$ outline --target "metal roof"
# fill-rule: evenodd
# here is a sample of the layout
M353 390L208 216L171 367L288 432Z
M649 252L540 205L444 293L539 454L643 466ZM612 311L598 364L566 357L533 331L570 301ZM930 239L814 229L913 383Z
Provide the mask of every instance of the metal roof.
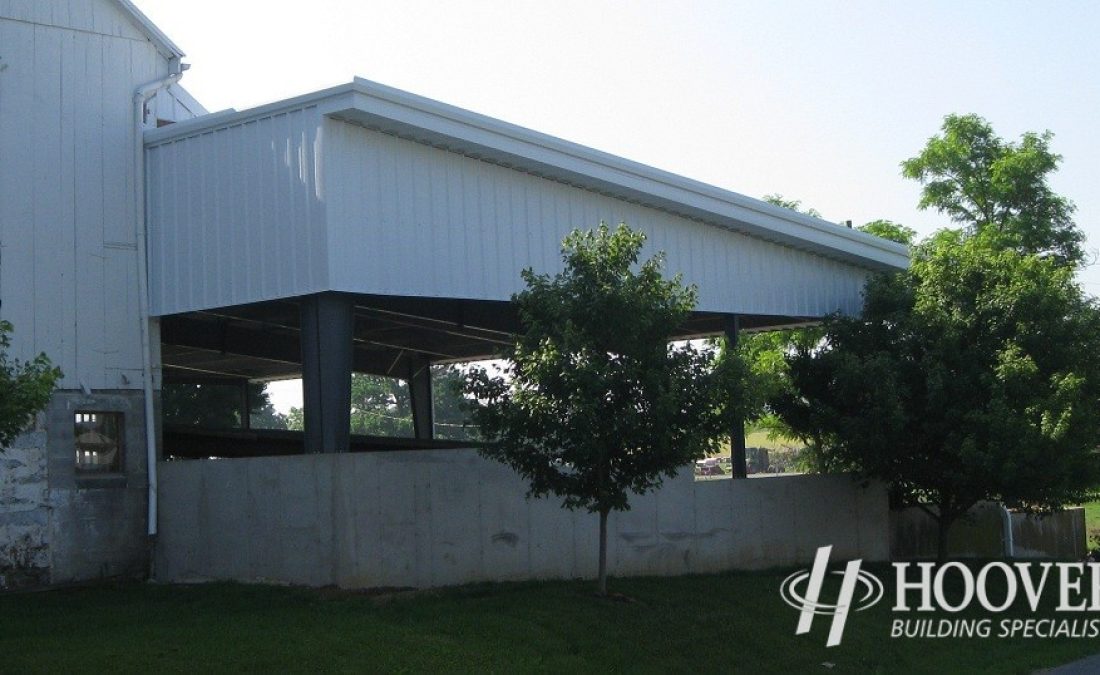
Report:
M908 258L906 246L845 227L548 135L357 77L350 83L247 110L216 113L145 132L147 147L231 126L281 110L314 106L325 116L531 174L719 226L873 270L887 271L907 268Z

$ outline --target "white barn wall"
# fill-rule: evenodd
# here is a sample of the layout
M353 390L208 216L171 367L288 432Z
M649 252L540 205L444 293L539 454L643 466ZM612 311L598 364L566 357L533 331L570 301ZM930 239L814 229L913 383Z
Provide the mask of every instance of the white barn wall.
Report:
M321 139L320 116L314 107L305 107L249 120L147 148L151 304L155 313L164 314L199 307L212 308L328 290L326 216L318 174Z
M147 569L146 504L147 474L138 273L143 260L138 250L134 171L135 151L141 141L134 129L133 93L138 86L169 74L168 55L137 27L140 22L114 0L66 0L12 2L0 0L0 317L15 326L11 356L25 361L44 351L65 373L59 387L31 430L14 441L4 457L13 457L0 471L0 484L18 484L18 490L0 489L0 552L0 584L63 583L116 575L139 576ZM117 474L88 477L75 470L74 412L95 410L122 414L122 464ZM157 119L187 119L202 108L181 89L150 103L146 126L154 126ZM34 552L29 561L8 554L21 550Z
M47 0L0 0L0 17L41 26L85 32L108 37L115 37L142 42L147 42L145 35L140 31L132 20L118 9L114 1L105 2L101 0L66 0L62 2L54 2Z
M623 222L648 234L647 252L666 251L668 273L683 272L685 281L699 286L699 310L817 317L838 310L855 312L867 272L854 266L736 232L339 121L330 120L326 122L325 184L329 218L332 289L343 291L506 300L524 286L518 272L527 266L550 273L561 269L560 242L571 228L591 228L602 220L612 225Z
M0 247L0 317L15 324L12 355L24 360L44 351L65 373L60 388L140 389L142 367L137 296L138 256L134 213L132 96L135 87L168 73L168 62L113 3L97 0L84 2L0 2L0 41L4 70L0 71Z

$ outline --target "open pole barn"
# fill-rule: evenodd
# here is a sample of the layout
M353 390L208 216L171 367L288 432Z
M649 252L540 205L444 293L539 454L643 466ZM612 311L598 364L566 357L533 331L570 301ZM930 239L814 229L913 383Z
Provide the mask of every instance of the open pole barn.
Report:
M485 580L594 574L595 517L564 511L553 501L526 501L520 478L456 442L433 439L430 365L490 358L519 326L509 297L522 288L520 270L558 271L561 240L570 229L623 221L648 234L647 251L667 254L667 269L699 287L698 309L670 340L803 325L832 312L858 312L867 275L905 268L907 251L898 244L382 85L357 78L353 83L244 111L210 115L145 132L150 312L159 319L163 381L230 384L301 376L304 396L304 432L165 428L163 435L157 575L167 579L232 578L350 586L425 586ZM880 488L860 489L842 476L694 484L689 471L612 519L612 568L618 573L661 574L784 564L808 560L818 545L831 544L863 558L887 558L886 499ZM414 439L350 435L351 373L400 377L410 384ZM745 476L743 436L734 428L734 476Z

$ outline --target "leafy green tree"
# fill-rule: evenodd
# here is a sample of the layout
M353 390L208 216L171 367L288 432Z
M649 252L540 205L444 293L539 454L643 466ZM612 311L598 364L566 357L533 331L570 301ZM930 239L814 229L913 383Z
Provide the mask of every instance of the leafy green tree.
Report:
M401 379L356 373L352 375L351 394L351 433L356 434L395 437L413 437L413 425L410 393L406 381Z
M826 470L855 470L889 481L900 501L924 507L939 525L938 557L944 559L949 528L978 501L990 499L1028 510L1049 510L1088 499L1100 476L1100 310L1075 284L1072 270L1052 258L1028 255L1000 247L1000 238L944 231L917 248L908 272L871 279L867 286L862 317L832 317L826 322L824 340L817 347L801 347L787 360L792 388L773 403L789 427L813 446Z
M752 375L751 380L759 395L752 397L758 404L748 411L745 423L767 432L774 438L795 438L795 433L768 407L767 402L774 399L782 392L791 390L786 357L800 349L813 349L824 337L824 330L816 325L798 328L750 333L741 336L737 356L748 365ZM861 231L900 243L912 245L916 236L915 230L889 220L882 219L869 222L857 228ZM820 218L820 212L810 206L803 210L801 201L787 199L777 193L764 196L766 202ZM815 454L811 452L802 460L802 468L813 470L819 469ZM726 350L723 342L723 357Z
M240 383L226 383L210 382L200 383L166 382L162 388L161 395L162 415L166 424L211 429L236 429L242 427L242 413L243 403ZM287 429L287 419L273 408L264 382L250 382L245 385L248 389L250 424L254 428Z
M1052 190L1047 179L1057 168L1062 158L1050 150L1051 133L1024 133L1019 143L1006 141L995 134L990 124L978 115L948 115L941 126L941 134L931 137L922 152L902 163L903 176L923 183L920 208L935 208L972 233L985 232L997 241L996 245L1023 253L1050 254L1063 264L1078 265L1083 261L1083 234L1073 223L1074 204Z
M394 437L410 437L414 435L411 397L406 380L354 372L351 383L351 433L355 434ZM469 424L467 409L469 404L462 395L462 386L465 380L463 372L454 364L432 365L433 391L433 418L435 422L437 438L474 441L478 439L477 429ZM302 408L292 407L287 417L287 429L304 430L304 417Z
M567 509L583 508L599 514L599 593L606 594L607 516L611 510L629 510L629 495L645 493L717 445L717 438L736 413L744 377L735 359L716 369L713 354L689 344L669 344L668 339L688 317L696 302L696 289L682 286L679 276L667 281L662 275L663 255L638 263L646 237L623 224L613 231L604 223L594 231L573 231L563 242L564 271L554 276L524 270L525 290L513 296L523 328L502 355L507 364L502 375L491 375L483 367L469 370L465 392L483 404L472 414L488 444L481 451L484 456L506 463L529 482L529 496L556 495Z
M396 437L409 437L413 435L411 400L406 381L400 379L353 372L351 382L351 434ZM287 417L287 428L300 431L304 429L304 412L302 408L292 406Z
M450 364L432 366L433 382L433 417L435 425L435 437L442 439L465 441L481 441L479 430L471 417L471 410L479 405L477 401L466 397L463 392L466 379L464 371L457 366Z
M911 246L915 243L917 234L913 229L898 223L884 219L874 220L856 228L861 231L870 234L898 243L906 244Z
M30 361L24 362L8 357L7 352L11 344L10 334L14 328L10 322L0 320L0 451L10 444L31 422L35 414L43 409L47 404L57 381L62 377L61 371L53 366L45 354L40 354Z
M821 213L814 208L810 207L803 209L800 200L790 200L777 193L764 195L763 201L773 205L785 208L817 218L822 218Z

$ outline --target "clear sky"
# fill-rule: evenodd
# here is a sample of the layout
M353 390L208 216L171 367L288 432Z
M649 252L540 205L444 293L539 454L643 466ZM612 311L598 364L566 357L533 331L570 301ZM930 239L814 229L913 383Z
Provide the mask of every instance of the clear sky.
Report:
M918 2L606 2L599 0L468 2L370 1L140 0L136 2L189 56L183 85L211 110L249 107L363 77L483 113L756 197L775 192L817 208L829 220L891 218L927 233L948 223L936 213L916 211L918 186L899 177L899 161L916 154L947 113L979 113L1003 136L1014 138L1028 130L1056 132L1054 148L1066 158L1054 186L1078 204L1078 222L1089 234L1089 249L1100 249L1100 3L990 1ZM1100 294L1100 268L1082 274L1091 292Z
M947 113L979 113L1003 136L1015 139L1024 131L1054 131L1054 149L1065 157L1053 187L1078 204L1077 223L1087 232L1090 251L1100 247L1100 2L1022 2L1011 0L935 2L838 1L670 2L584 0L473 2L369 1L137 0L136 4L186 52L191 67L181 83L211 110L244 108L364 77L755 197L775 192L817 208L830 221L892 218L926 234L949 223L937 213L916 210L919 186L899 177L899 162L917 153ZM1100 295L1100 264L1081 272L1087 291Z

